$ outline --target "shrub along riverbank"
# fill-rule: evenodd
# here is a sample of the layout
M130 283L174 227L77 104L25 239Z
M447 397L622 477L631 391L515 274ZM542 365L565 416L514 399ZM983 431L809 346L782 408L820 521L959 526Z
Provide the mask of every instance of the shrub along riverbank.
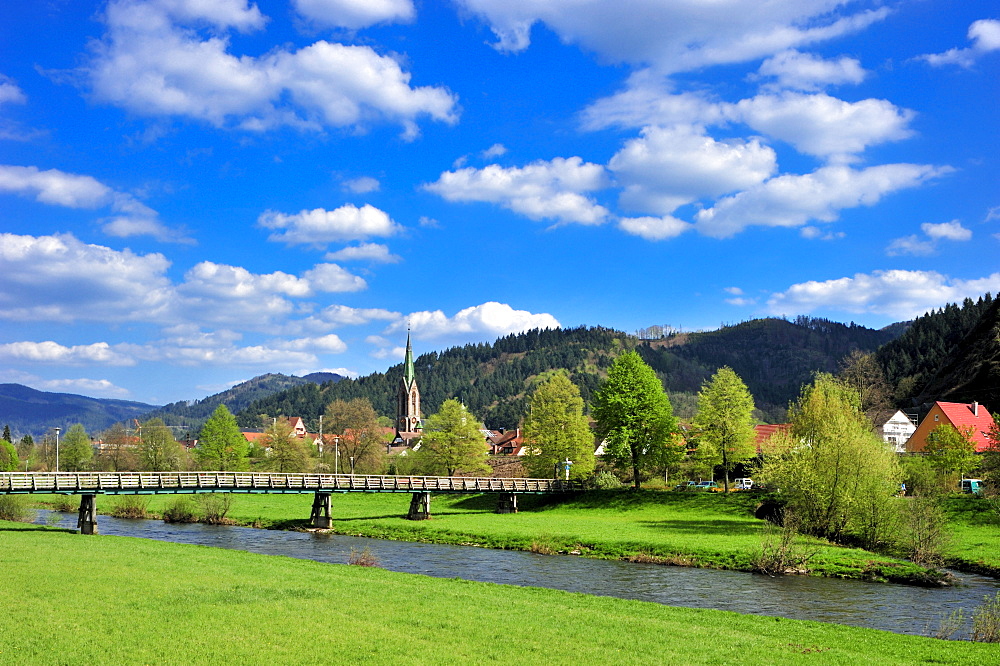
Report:
M703 664L734 663L914 664L919 663L982 664L995 658L995 646L939 640L829 624L692 609L549 590L444 579L211 548L109 536L83 537L52 528L0 521L0 583L8 616L0 629L0 663L118 664L123 663L358 663L362 664L513 663Z
M646 491L593 491L570 498L522 496L518 514L494 514L496 498L490 495L466 496L434 495L431 507L432 521L409 521L404 518L409 502L409 494L340 494L333 497L334 532L349 535L552 553L571 553L585 556L748 571L754 570L764 536L772 526L752 516L757 499L749 494L724 495ZM917 584L932 584L943 577L912 563L858 549L838 546L816 538L798 537L797 549L811 556L802 568L814 575ZM227 516L238 524L283 529L306 528L312 495L233 495ZM165 496L151 496L147 510L158 516L180 501L192 502L189 496ZM98 510L109 513L118 500L110 496L98 499ZM52 496L38 499L51 506Z

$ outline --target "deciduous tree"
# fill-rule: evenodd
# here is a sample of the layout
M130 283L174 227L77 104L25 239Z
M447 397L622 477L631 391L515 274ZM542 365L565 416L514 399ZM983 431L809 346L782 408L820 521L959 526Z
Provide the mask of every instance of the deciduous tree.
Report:
M828 374L818 374L813 384L807 387L790 410L791 433L775 437L786 437L785 446L774 447L785 452L766 458L761 474L762 479L777 490L790 508L801 520L804 531L837 541L852 533L868 548L880 547L889 539L895 526L896 515L892 499L898 491L901 473L895 454L875 433L860 407L860 401L855 391Z
M5 439L0 439L0 472L10 472L17 471L20 466L20 463L15 445Z
M439 469L451 477L459 471L474 474L487 474L491 470L485 459L487 450L484 436L480 431L481 425L462 403L455 399L449 399L442 404L439 411L426 419L424 430L420 445L420 457L433 469Z
M267 451L266 459L268 468L280 473L296 473L305 471L308 467L309 453L301 439L297 437L291 424L287 418L276 418L265 430L260 442Z
M671 438L676 429L676 423L668 397L655 373L635 351L622 353L611 365L607 377L594 397L592 414L596 421L595 429L599 437L605 441L605 450L618 466L631 466L634 488L641 487L641 470L656 466L659 451Z
M171 430L160 418L154 418L143 423L140 430L139 455L141 468L145 471L159 472L164 471L175 471L181 468L183 453L181 446L175 439Z
M756 452L753 411L754 400L743 380L728 366L718 370L709 381L704 384L698 398L698 409L694 422L700 456L723 466L725 472L724 487L728 493L730 473L737 463L755 456Z
M93 457L93 449L90 437L82 424L78 423L70 427L60 445L60 471L81 471L87 469L89 464Z
M202 427L196 452L196 457L201 468L222 471L242 471L248 469L249 463L250 444L239 429L235 418L224 404L220 404Z
M537 477L548 477L554 473L555 467L567 459L571 461L570 474L571 478L586 478L592 473L595 465L593 433L583 412L584 404L577 386L572 383L564 373L555 373L537 386L530 400L529 412L524 421L522 439L527 451L524 463L530 475Z
M975 443L971 438L973 431L972 426L964 426L959 429L950 424L940 424L928 434L925 450L932 465L942 472L960 474L963 478L977 468L979 464Z
M334 451L339 452L340 464L334 463L341 471L348 467L350 459L354 457L354 470L363 473L379 473L384 465L386 443L378 416L367 398L356 398L349 401L335 400L327 405L324 415L324 424L331 437L324 438L328 441L333 437L340 437L336 447L324 443L324 456Z
M102 436L103 444L102 453L98 456L100 468L110 471L123 471L135 469L137 465L135 441L129 436L123 424L117 423L104 432Z

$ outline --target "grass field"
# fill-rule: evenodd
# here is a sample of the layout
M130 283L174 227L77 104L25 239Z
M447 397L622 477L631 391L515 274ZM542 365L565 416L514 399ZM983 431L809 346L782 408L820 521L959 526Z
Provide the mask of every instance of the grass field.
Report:
M518 514L494 514L495 496L434 495L431 521L411 521L404 518L409 502L409 494L352 493L333 495L334 531L343 534L402 540L470 545L547 553L577 552L585 556L619 559L631 559L749 571L768 524L753 517L752 510L756 502L753 496L647 491L591 491L568 500L522 495ZM804 547L815 553L808 566L814 574L861 579L906 582L924 579L926 571L908 562L878 555L863 550L836 546L819 540L803 538ZM269 527L305 527L313 495L234 495L229 515L240 523ZM175 500L176 495L150 497L149 510L157 514ZM111 496L98 498L98 510L108 512L117 499Z
M996 646L907 636L830 624L741 615L720 611L674 608L655 604L547 590L451 580L202 547L107 536L89 538L46 527L0 522L0 587L5 620L0 623L0 664L232 663L437 664L445 663L570 664L858 664L983 664L996 662Z
M956 496L948 499L945 504L949 522L951 540L948 550L951 565L961 568L1000 577L1000 517L987 503L985 499L969 496Z

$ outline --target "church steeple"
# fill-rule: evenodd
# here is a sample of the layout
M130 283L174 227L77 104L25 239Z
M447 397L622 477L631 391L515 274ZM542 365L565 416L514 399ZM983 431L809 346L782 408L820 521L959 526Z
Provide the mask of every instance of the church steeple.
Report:
M397 439L401 438L399 433L415 433L421 429L420 398L416 379L410 333L408 329L406 348L403 369L403 375L397 390L396 423Z

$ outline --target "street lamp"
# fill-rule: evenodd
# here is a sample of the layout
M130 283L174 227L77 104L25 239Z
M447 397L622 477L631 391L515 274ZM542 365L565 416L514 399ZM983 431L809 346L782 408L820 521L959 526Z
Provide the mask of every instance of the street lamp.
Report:
M54 428L56 440L56 458L55 471L59 473L59 435L61 431L61 427L56 427Z
M352 477L354 475L355 467L355 456L350 456L351 472Z

